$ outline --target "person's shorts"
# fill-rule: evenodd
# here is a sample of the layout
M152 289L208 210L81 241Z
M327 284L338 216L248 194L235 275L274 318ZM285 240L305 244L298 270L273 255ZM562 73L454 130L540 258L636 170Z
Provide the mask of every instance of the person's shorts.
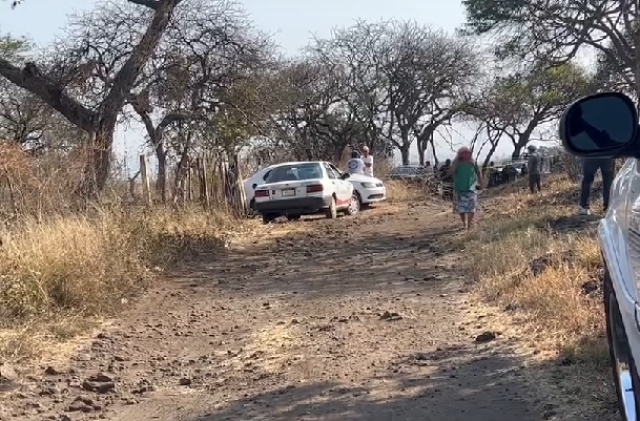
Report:
M455 205L456 211L459 213L475 213L477 205L477 192L456 192Z

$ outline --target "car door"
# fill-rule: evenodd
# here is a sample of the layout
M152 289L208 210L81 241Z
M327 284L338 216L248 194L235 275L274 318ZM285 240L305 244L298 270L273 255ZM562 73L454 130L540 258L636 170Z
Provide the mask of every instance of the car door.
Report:
M640 160L628 159L617 175L612 187L610 209L605 219L610 230L612 245L616 250L615 254L621 259L626 260L621 266L626 266L632 270L635 276L623 276L624 286L630 296L637 299L637 286L640 282L640 177Z
M343 181L342 176L342 172L333 165L329 163L328 165L331 170L336 174L340 188L340 196L339 198L342 203L348 203L351 198L353 187L351 183L348 179Z
M340 174L335 171L328 163L323 163L327 176L331 182L335 192L338 204L343 203L344 197L344 187L341 182L343 181L340 178Z

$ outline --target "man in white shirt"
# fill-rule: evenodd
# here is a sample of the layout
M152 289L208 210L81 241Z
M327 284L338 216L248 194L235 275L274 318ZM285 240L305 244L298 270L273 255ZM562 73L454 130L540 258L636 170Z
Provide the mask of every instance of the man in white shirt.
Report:
M363 146L362 151L363 151L363 155L362 160L364 164L364 174L373 177L373 157L370 153L369 149L367 146Z
M358 151L353 151L351 154L351 158L347 164L347 172L350 174L364 174L365 165L363 161L360 157Z

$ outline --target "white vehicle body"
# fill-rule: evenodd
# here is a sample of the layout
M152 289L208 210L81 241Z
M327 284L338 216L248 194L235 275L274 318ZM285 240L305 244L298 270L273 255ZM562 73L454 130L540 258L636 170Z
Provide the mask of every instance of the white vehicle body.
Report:
M266 180L266 176L270 170L278 166L283 165L292 164L296 162L286 162L284 163L276 164L268 166L259 170L248 178L243 181L246 194L246 198L247 202L252 209L253 206L254 192L257 186L264 184Z
M361 174L352 174L347 180L352 184L358 195L361 205L367 205L380 202L386 200L386 188L381 180L376 178Z
M368 205L380 202L386 200L386 188L380 179L361 174L353 174L346 180L351 183L358 194L361 205ZM277 167L285 165L295 164L298 162L286 162L269 166L259 170L248 178L244 180L244 186L246 194L247 202L251 208L254 208L254 193L257 187L265 183L269 171Z
M609 208L605 216L600 222L598 228L598 238L607 272L617 300L618 309L623 323L630 351L635 362L640 362L640 305L638 291L640 287L640 160L629 158L625 163L614 180L611 190ZM626 407L632 406L635 413L635 406L633 395L627 397L628 401L624 403ZM621 378L621 383L628 383L624 389L631 390L631 372L627 379ZM635 375L640 376L636 371Z
M574 156L595 160L584 161L584 165L597 165L603 175L603 183L608 182L603 172L614 170L612 159L622 157L627 159L615 178L608 193L606 215L599 221L597 235L604 265L602 287L608 346L610 353L615 386L620 414L623 421L638 421L638 410L640 406L640 318L640 132L637 104L625 94L614 92L602 92L581 98L568 107L560 119L559 132L563 147Z
M355 193L353 185L343 178L343 174L330 163L321 161L311 161L282 164L271 167L264 176L266 183L256 186L254 193L254 205L256 210L263 215L263 221L268 222L280 216L284 215L291 219L297 219L302 215L309 215L323 213L332 218L336 217L338 211L343 211L349 214L355 214L359 209L359 201Z

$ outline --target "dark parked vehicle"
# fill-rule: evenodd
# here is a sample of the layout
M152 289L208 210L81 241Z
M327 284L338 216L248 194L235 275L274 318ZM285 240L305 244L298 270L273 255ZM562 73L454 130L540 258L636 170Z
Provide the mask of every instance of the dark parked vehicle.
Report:
M403 165L395 168L391 171L389 175L390 179L394 180L413 181L424 181L428 178L433 175L433 174L428 171L426 167L417 165Z

